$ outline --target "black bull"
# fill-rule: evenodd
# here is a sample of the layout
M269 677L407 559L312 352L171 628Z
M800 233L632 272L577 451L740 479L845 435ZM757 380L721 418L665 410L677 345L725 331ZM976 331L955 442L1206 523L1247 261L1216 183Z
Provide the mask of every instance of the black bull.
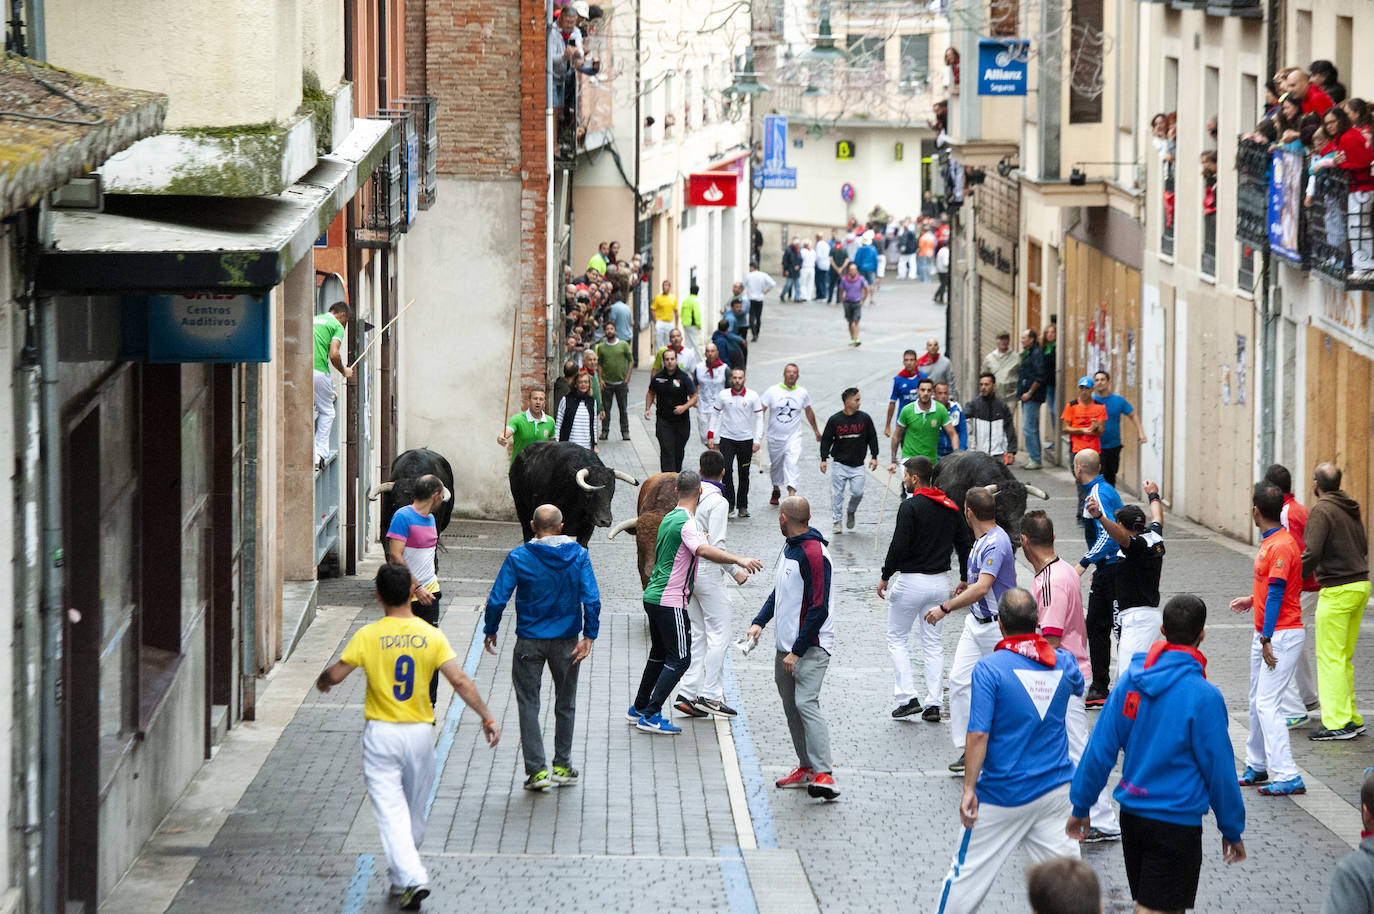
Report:
M450 464L443 456L431 450L420 448L406 451L396 457L391 467L388 482L379 484L369 493L370 497L380 496L380 537L384 547L387 541L386 535L396 510L413 502L415 484L423 475L435 475L449 491L453 492L454 480ZM452 510L452 499L439 506L433 513L438 533L442 533L450 522Z
M1020 547L1021 522L1025 513L1028 493L1044 500L1049 496L1037 487L1026 485L1016 478L1001 460L981 452L967 451L953 453L940 459L934 471L934 484L962 509L966 493L972 488L994 486L997 523L1007 532L1014 550Z
M509 482L517 514L526 541L534 535L530 523L535 508L545 504L554 504L563 513L563 534L576 539L585 549L596 527L610 527L612 523L611 506L617 479L638 487L639 480L625 472L607 467L590 450L570 442L536 442L523 449L510 467Z

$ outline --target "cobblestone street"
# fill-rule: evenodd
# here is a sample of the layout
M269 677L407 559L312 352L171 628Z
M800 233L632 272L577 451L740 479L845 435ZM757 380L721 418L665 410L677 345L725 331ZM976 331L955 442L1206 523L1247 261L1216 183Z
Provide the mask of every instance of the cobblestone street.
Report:
M961 782L945 769L954 756L946 722L894 721L884 602L873 593L894 520L898 483L886 474L888 440L882 438L880 469L871 475L855 529L830 537L829 478L819 473L815 442L804 444L800 493L811 499L814 523L831 541L836 580L836 644L821 700L831 728L840 799L828 804L771 785L796 764L773 682L772 651L729 652L726 702L743 712L733 723L690 719L676 739L640 733L623 721L648 648L632 537L594 536L590 549L603 599L601 634L580 675L574 765L582 771L578 786L540 793L524 792L516 706L510 683L513 607L505 616L497 657L481 653L480 605L506 551L520 542L515 524L455 519L442 539L443 628L501 724L502 741L488 751L474 717L442 687L435 734L439 766L423 853L434 891L426 911L932 911L960 833L957 808ZM104 907L112 911L241 912L247 910L388 911L386 867L364 790L359 742L365 681L357 674L326 696L309 688L314 675L337 656L351 633L378 616L371 598L371 564L364 575L320 582L320 614L294 653L269 680L257 721L238 726L149 844L134 873ZM1369 739L1313 744L1305 727L1293 732L1294 755L1309 789L1305 796L1270 800L1247 791L1246 862L1225 868L1212 818L1205 819L1205 856L1198 911L1247 913L1318 911L1332 867L1359 840L1358 783L1371 756ZM864 314L864 346L851 350L838 308L769 302L759 342L751 346L750 385L761 390L779 380L784 363L797 361L820 423L840 406L839 391L853 384L880 428L902 351L944 334L944 309L929 302L934 286L891 280ZM1207 675L1226 695L1237 750L1246 737L1250 621L1226 611L1228 599L1251 590L1253 549L1166 516L1163 596L1196 591L1209 607ZM765 569L733 595L733 637L739 637L766 596L782 544L764 475L755 475L751 519L730 521L729 550L762 559ZM651 425L642 420L645 370L632 381L632 442L603 441L602 460L644 480L659 466ZM1064 558L1081 556L1082 536L1073 522L1074 488L1066 470L1018 473L1046 490ZM1118 843L1083 849L1102 880L1106 912L1132 910ZM1003 868L983 910L1026 911L1022 854ZM1358 700L1368 708L1374 695L1374 621L1367 616L1355 665ZM490 429L473 430L470 453L449 455L460 481L464 462L503 460ZM637 490L621 483L615 497L615 521L632 515ZM546 742L552 743L551 687L545 683ZM949 625L943 638L951 658L959 629ZM700 445L693 436L686 465L695 468ZM1023 585L1032 574L1018 553Z

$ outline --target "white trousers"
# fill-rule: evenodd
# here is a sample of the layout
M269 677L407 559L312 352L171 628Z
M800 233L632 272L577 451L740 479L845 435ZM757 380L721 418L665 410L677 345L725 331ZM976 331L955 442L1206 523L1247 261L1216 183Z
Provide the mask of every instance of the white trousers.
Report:
M313 451L315 463L329 454L330 450L332 426L335 418L334 389L330 373L314 370L313 376L314 412L315 425Z
M1033 863L1059 857L1081 858L1078 843L1066 835L1065 825L1071 812L1068 782L1021 806L1002 807L980 802L974 828L964 830L950 870L945 879L938 909L939 914L969 914L978 910L1004 862L1016 846L1024 846Z
M849 489L848 513L855 513L864 495L867 474L864 466L851 467L832 460L827 468L831 476L832 500L832 519L834 524L839 524L845 511L844 491L847 484Z
M664 321L654 320L655 346L655 350L659 349L670 344L669 336L675 325L672 321Z
M1162 613L1160 609L1146 606L1129 608L1121 610L1118 617L1119 627L1116 679L1119 680L1129 666L1134 655L1148 651L1155 641L1162 640L1164 636L1161 631Z
M919 627L923 656L925 687L923 707L941 706L943 702L942 682L944 666L941 636L944 620L930 626L923 618L926 611L948 598L949 586L945 574L898 573L889 593L887 641L894 672L894 697L903 705L918 696L913 673L909 648L909 637L913 624Z
M1307 714L1307 705L1316 703L1319 699L1315 672L1311 654L1305 648L1299 655L1294 676L1284 694L1282 702L1283 717L1300 717ZM1319 591L1303 591L1300 598L1302 616L1305 621L1314 619Z
M1301 629L1275 630L1272 639L1272 648L1277 664L1272 671L1263 661L1259 632L1253 633L1251 651L1251 674L1249 696L1249 735L1246 746L1246 765L1257 771L1268 771L1271 781L1283 781L1299 776L1292 754L1289 733L1285 723L1281 706L1283 695L1293 675L1305 641L1305 632Z
M966 617L949 673L949 687L951 738L956 749L964 750L971 703L971 683L973 668L980 659L992 653L1002 636L996 620L984 624L977 622L970 610L963 610Z
M690 698L704 697L723 702L723 668L731 621L731 603L729 594L723 583L725 579L719 567L698 568L699 576L712 575L720 577L720 581L703 586L699 578L686 608L691 625L691 653L689 667L679 684L678 692Z
M885 274L887 263L887 259L886 255L879 255L875 282L882 279Z
M798 283L798 297L800 301L809 301L815 298L815 270L813 266L812 268L803 268L800 270Z
M897 272L898 278L917 279L916 262L916 253L910 254L901 254L898 259Z
M787 439L776 440L769 437L767 444L770 462L770 477L772 486L797 488L799 478L798 465L801 449L801 435L798 433Z
M423 841L425 826L425 805L435 777L435 760L432 725L428 723L396 723L371 720L366 723L362 738L364 776L381 841L390 869L392 886L406 887L428 883L428 877L417 850Z
M1087 745L1089 735L1085 702L1085 697L1070 695L1066 712L1066 730L1070 760L1077 766ZM1090 810L1090 824L1104 832L1118 834L1121 829L1111 801L1111 792L1109 784L1103 788Z

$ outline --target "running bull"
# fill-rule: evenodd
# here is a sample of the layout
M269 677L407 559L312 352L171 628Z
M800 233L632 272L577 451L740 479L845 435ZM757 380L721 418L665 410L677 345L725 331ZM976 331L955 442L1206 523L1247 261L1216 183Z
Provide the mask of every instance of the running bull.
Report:
M940 459L935 469L934 484L962 509L965 495L970 488L981 486L989 489L995 496L997 522L1008 534L1014 550L1020 547L1021 520L1025 514L1028 494L1041 499L1048 499L1048 495L1036 486L1023 483L1014 476L1001 460L977 451L954 452Z
M675 508L678 502L676 485L677 473L663 472L651 476L641 487L637 502L637 516L622 522L610 531L607 539L614 539L620 532L633 532L636 539L637 563L642 587L646 587L654 564L658 529L663 517Z
M608 527L612 525L611 506L617 479L634 486L640 486L637 478L617 469L608 468L590 450L570 442L536 442L523 449L510 468L509 479L511 492L526 541L534 535L530 523L535 508L544 504L554 504L563 513L564 535L575 538L585 549L595 527Z
M421 477L432 474L438 478L448 492L452 492L454 484L453 472L448 461L437 452L423 448L406 450L396 457L391 466L388 482L377 484L369 493L369 500L380 498L380 533L383 545L393 516L399 508L411 504L414 499L414 485ZM452 498L447 498L433 513L438 533L442 533L450 522L452 510Z

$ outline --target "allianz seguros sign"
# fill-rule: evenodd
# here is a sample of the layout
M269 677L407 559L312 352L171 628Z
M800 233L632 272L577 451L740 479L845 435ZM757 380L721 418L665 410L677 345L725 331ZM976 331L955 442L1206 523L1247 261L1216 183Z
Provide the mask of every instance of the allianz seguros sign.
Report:
M125 356L153 363L245 363L270 361L270 329L268 297L203 292L191 294L128 296L123 299Z
M1027 92L1027 81L1029 50L1029 41L1016 39L979 39L977 94L996 96L1025 96Z

